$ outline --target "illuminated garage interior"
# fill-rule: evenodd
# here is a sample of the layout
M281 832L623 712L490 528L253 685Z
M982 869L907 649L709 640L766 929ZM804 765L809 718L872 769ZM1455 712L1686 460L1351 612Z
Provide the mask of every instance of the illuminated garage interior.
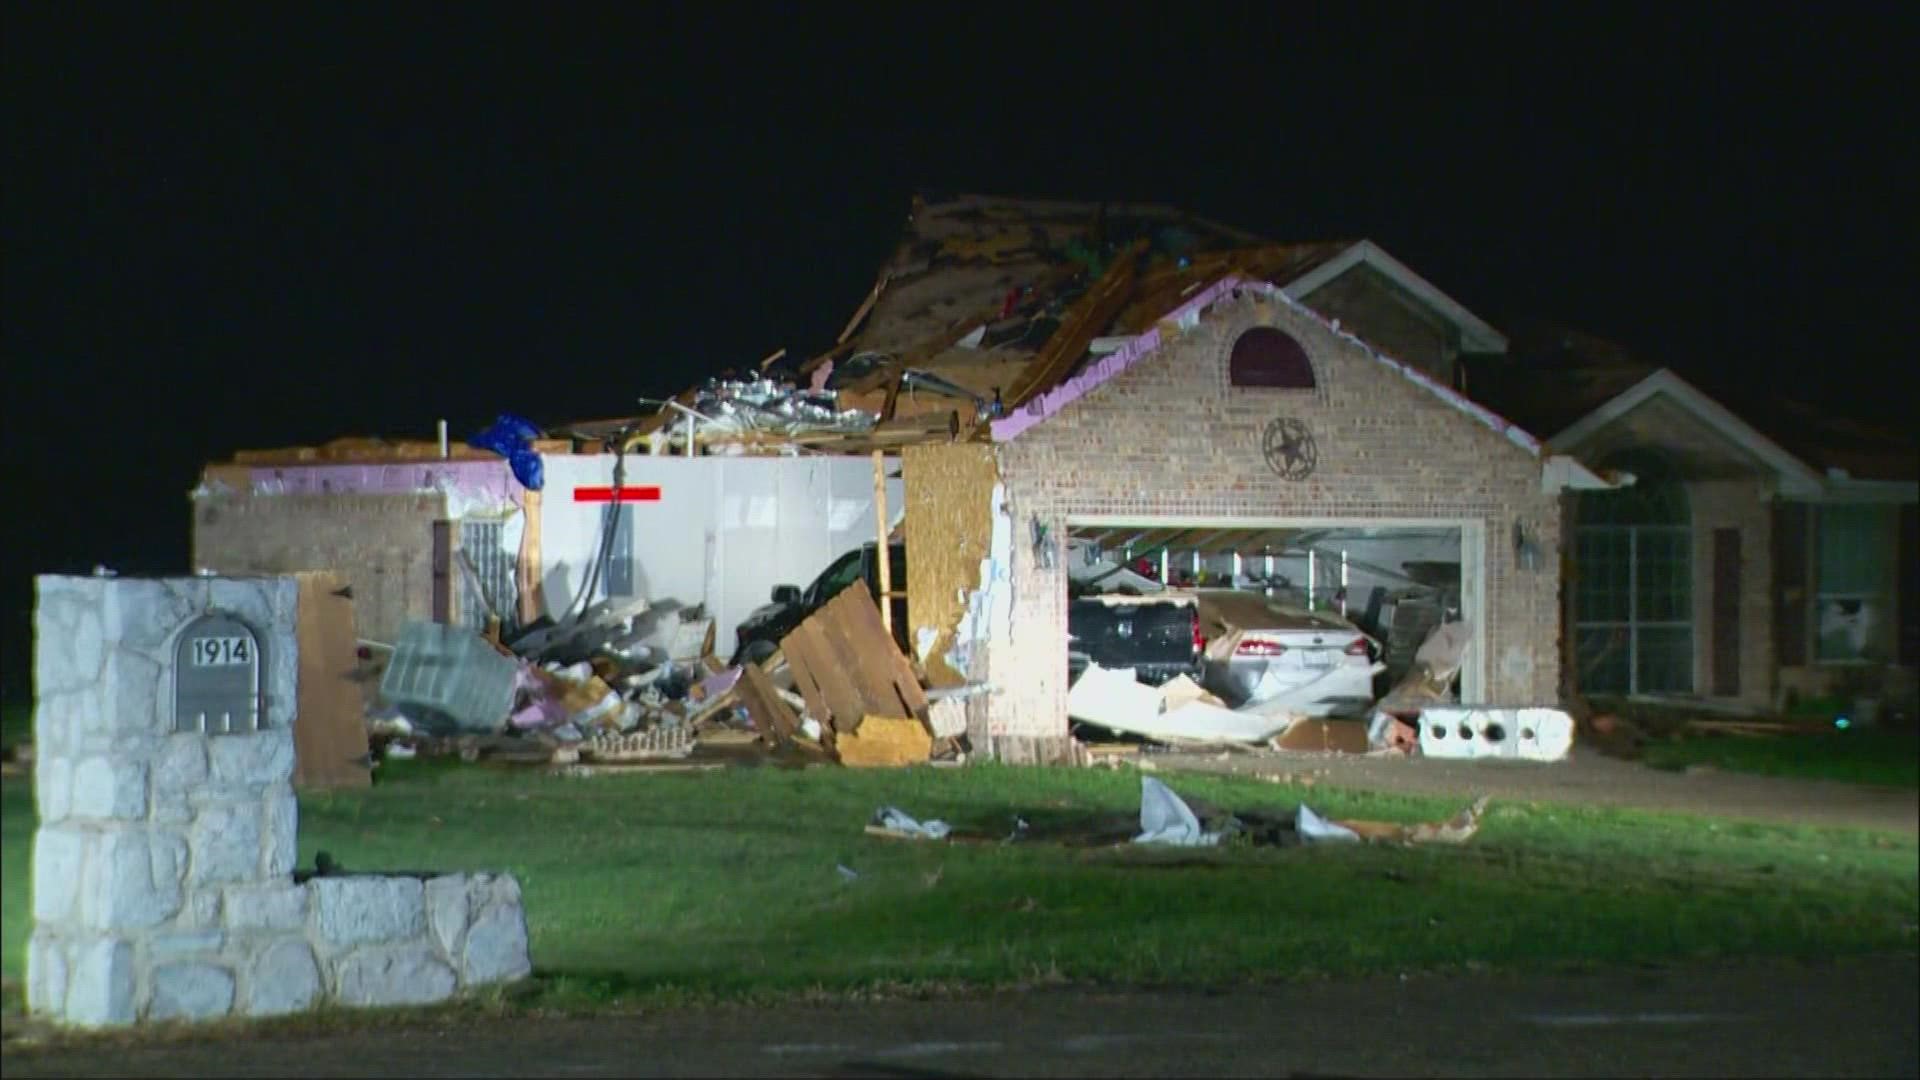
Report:
M1474 632L1461 670L1461 700L1483 701L1485 674L1479 612L1484 611L1484 528L1481 522L1452 519L1372 521L1281 519L1191 521L1147 518L1074 519L1068 523L1069 577L1073 588L1094 591L1152 590L1157 582L1177 587L1230 588L1258 591L1305 610L1338 612L1381 643L1389 681L1404 673L1421 641L1439 622L1465 618Z

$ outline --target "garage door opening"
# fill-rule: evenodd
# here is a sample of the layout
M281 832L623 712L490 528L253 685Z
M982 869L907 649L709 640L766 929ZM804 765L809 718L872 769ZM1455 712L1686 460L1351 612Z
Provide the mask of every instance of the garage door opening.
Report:
M1375 522L1278 520L1193 522L1158 519L1070 519L1068 531L1068 677L1076 680L1089 665L1136 668L1140 681L1156 685L1184 672L1233 709L1271 704L1308 715L1359 718L1412 668L1416 650L1441 624L1465 621L1473 634L1452 692L1459 701L1483 701L1484 669L1480 656L1483 530L1478 522L1453 520ZM1182 593L1200 598L1191 630L1155 606ZM1197 640L1176 643L1176 627Z

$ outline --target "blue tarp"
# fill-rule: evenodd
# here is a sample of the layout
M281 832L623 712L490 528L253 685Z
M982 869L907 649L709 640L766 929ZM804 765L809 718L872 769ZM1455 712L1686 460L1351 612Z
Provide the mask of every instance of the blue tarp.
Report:
M498 453L507 458L516 480L527 490L541 490L544 481L542 460L532 448L531 442L542 435L541 430L523 417L512 414L501 414L491 426L469 439L469 445Z

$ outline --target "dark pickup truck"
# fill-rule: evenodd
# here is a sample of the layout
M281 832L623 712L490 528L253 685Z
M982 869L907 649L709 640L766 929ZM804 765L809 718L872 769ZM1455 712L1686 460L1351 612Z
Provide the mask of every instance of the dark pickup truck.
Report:
M880 592L875 543L870 542L837 558L804 589L791 585L777 585L772 591L771 602L754 610L738 625L736 649L731 663L760 662L773 653L782 639L804 620L853 583L864 579L877 604ZM892 624L896 644L910 656L907 636L905 545L894 543L891 547Z
M1173 593L1163 597L1081 596L1069 601L1069 674L1076 678L1090 660L1107 668L1134 668L1140 681L1156 685L1183 673L1197 678L1203 644L1197 607L1191 594ZM844 589L863 579L877 603L880 592L874 542L839 556L804 589L789 584L774 587L770 603L755 610L739 625L732 663L759 662L771 655L789 632ZM893 627L896 644L910 656L906 599L906 561L904 544L890 545Z

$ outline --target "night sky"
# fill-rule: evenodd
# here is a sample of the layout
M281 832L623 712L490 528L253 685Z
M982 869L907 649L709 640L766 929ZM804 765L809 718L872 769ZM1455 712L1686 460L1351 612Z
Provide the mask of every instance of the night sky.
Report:
M915 189L1170 203L1282 241L1368 236L1496 326L1542 317L1613 338L1686 374L1753 387L1787 386L1865 418L1910 424L1915 85L1900 70L1917 28L1912 4L1779 16L1769 9L1532 5L1343 6L1333 15L1289 5L1046 8L933 5L780 8L635 5L571 22L488 7L248 6L14 5L4 15L4 432L9 485L5 694L27 693L32 573L107 565L133 573L186 569L189 491L203 462L246 448L316 443L352 433L429 438L443 416L460 438L507 410L547 423L633 414L635 396L665 396L718 369L830 344L893 246Z

